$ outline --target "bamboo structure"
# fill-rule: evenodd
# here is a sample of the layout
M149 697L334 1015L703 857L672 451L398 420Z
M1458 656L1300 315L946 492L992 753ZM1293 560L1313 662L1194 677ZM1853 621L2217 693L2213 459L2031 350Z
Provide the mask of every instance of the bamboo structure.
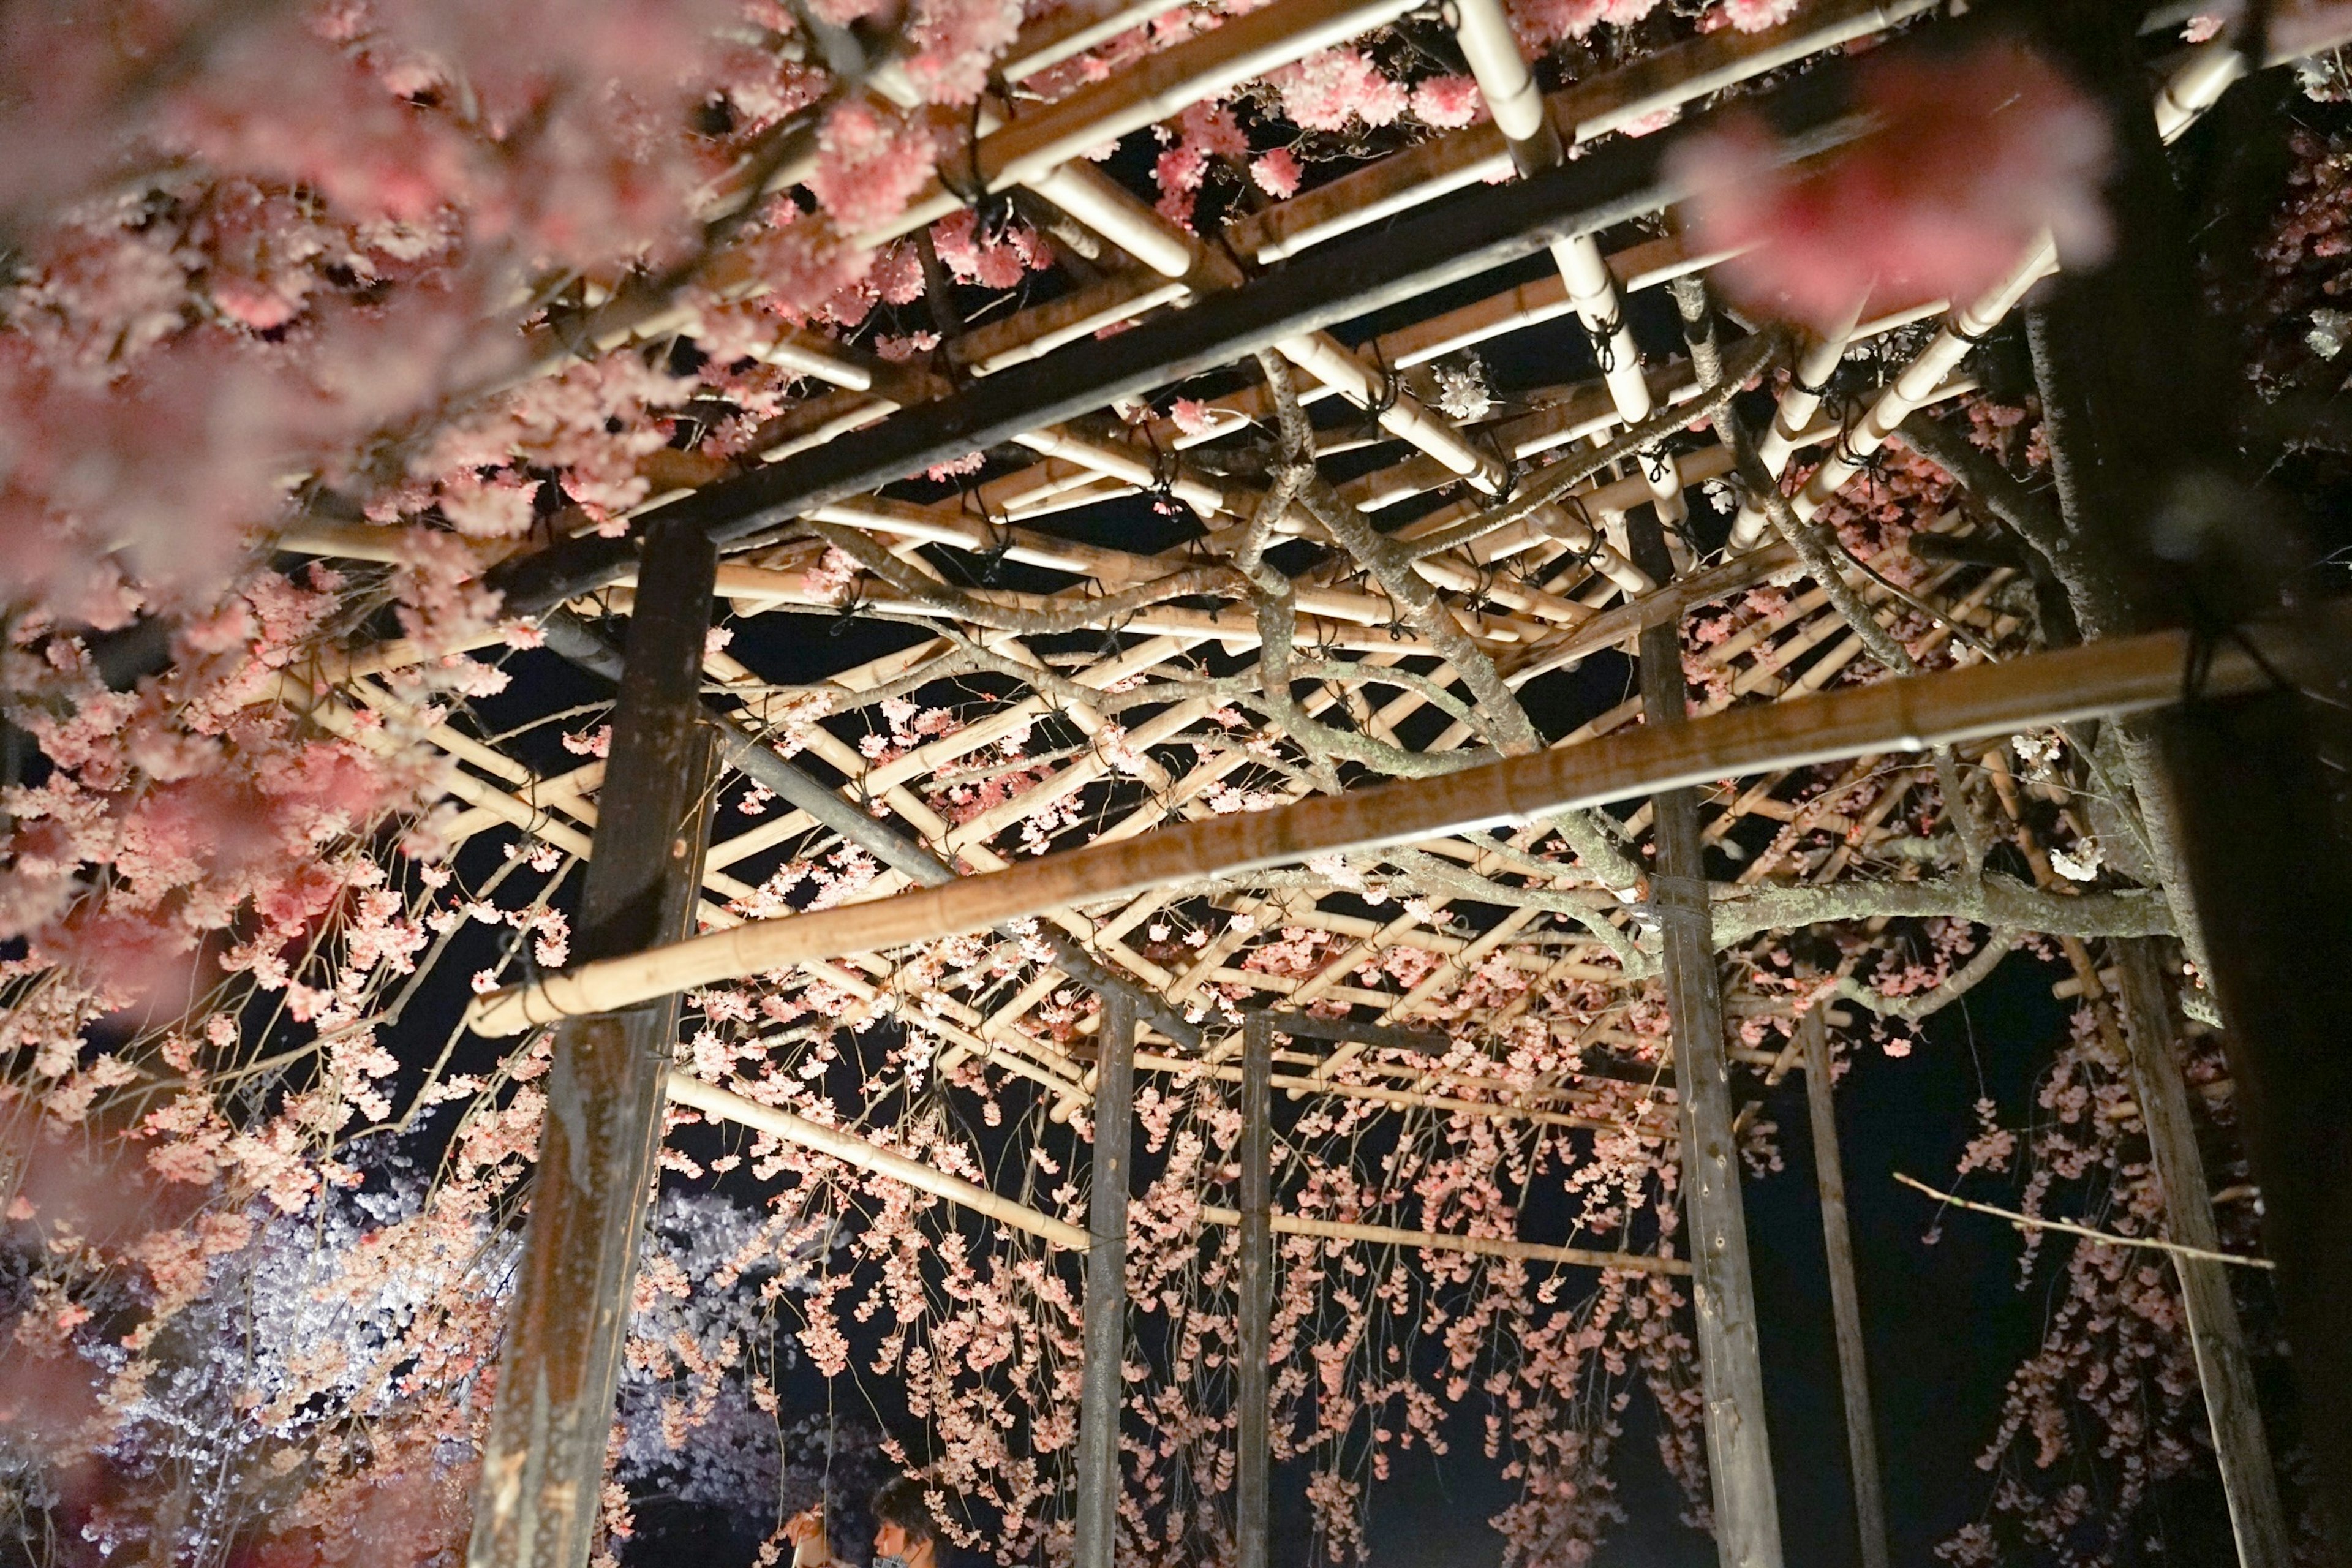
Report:
M1649 728L1575 749L1496 763L1435 780L1307 801L1274 813L1209 821L1172 833L1078 851L999 877L959 879L930 893L844 907L823 916L739 927L662 950L595 963L478 1002L468 1019L478 1033L511 1034L565 1016L619 1007L685 988L812 959L872 952L1046 912L1129 898L1181 879L1222 877L1319 856L1532 821L1733 773L1779 771L1879 750L1921 751L1949 742L2087 718L2152 710L2174 701L2190 646L2188 633L2147 633L1997 665L1984 665L1696 719L1676 731ZM2269 678L2243 649L2217 655L2208 690L2255 690Z
M1273 0L1089 78L1066 69L1177 7L1139 0L1057 13L1022 30L938 174L895 219L839 241L884 247L962 215L1023 214L1088 263L971 321L943 308L931 359L898 364L816 319L767 321L751 360L805 380L733 460L676 445L640 462L650 494L614 531L567 511L547 540L478 550L481 583L533 622L542 658L619 694L611 758L557 769L467 711L427 709L383 678L425 660L405 638L356 646L258 682L257 696L386 754L403 725L446 761L451 837L587 861L590 912L659 872L664 924L609 940L588 920L568 968L504 973L466 1023L492 1041L554 1027L563 1074L631 1039L632 1073L597 1100L595 1241L568 1274L545 1257L563 1205L539 1201L472 1562L576 1567L611 1396L609 1357L666 1100L707 1121L931 1199L926 1220L1019 1234L1023 1258L1084 1273L1082 1405L1068 1509L1079 1568L1115 1563L1138 1081L1239 1096L1234 1204L1200 1197L1189 1240L1235 1248L1235 1552L1243 1568L1269 1563L1276 1238L1439 1260L1691 1281L1722 1561L1769 1568L1783 1559L1739 1187L1736 1091L1805 1063L1865 1568L1887 1559L1821 1012L1719 978L1780 932L1853 921L1957 920L1988 932L1982 952L1921 999L1843 979L1840 997L1913 1018L1981 981L2020 932L2125 944L2197 931L2191 898L2220 849L2176 843L2168 864L2079 889L1998 869L1979 806L2010 737L2175 712L2330 676L2347 624L2339 610L2189 630L2148 615L2065 647L2021 597L2028 563L1961 489L1914 534L1848 553L1835 532L1886 453L1994 374L1971 356L2057 268L2045 236L1974 299L1865 300L1818 332L1654 342L1654 290L1689 288L1728 259L1686 237L1675 150L1740 112L1766 117L1783 163L1823 158L1871 132L1853 107L1857 40L1991 26L1916 0L1824 0L1763 31L1713 30L1546 93L1498 0L1457 0L1432 27L1473 75L1490 117L1366 146L1329 180L1187 228L1087 154L1407 16L1405 0ZM1675 1149L1691 1257L1622 1236L1415 1218L1402 1201L1328 1211L1284 1203L1274 1090L1297 1111L1521 1140L1572 1163L1617 1137ZM1089 1207L907 1151L932 1146L787 1106L825 1068L810 1045L848 1016L908 1041L905 1103L1008 1083L1092 1141ZM2281 1562L2275 1499L2207 1226L2176 1202L2172 1226L2243 1563ZM653 360L767 286L751 255L719 246L690 291L611 297L531 370L628 351ZM2142 1105L2168 1195L2202 1189L2179 1084L2157 1069L2176 1000L2142 984L2131 1005ZM2224 37L2170 56L2127 84L2149 139L2179 136L2252 64ZM2046 785L2078 816L2123 799L2121 837L2163 826L2157 773ZM732 1009L768 1056L671 1061L681 1011ZM312 521L280 548L378 566L404 559L393 530ZM713 214L809 181L804 157L713 182ZM710 738L719 783L644 751L655 717ZM902 64L886 60L843 89L911 117L925 109ZM546 1314L544 1292L588 1268L596 1321ZM1732 1049L1731 1026L1795 1016L1789 1050ZM2003 830L2047 871L2046 833L2010 801ZM1496 384L1478 349L1546 368L1543 384ZM532 1397L568 1426L570 1447L512 1425ZM551 1384L554 1329L581 1329L574 1382ZM517 1521L561 1492L561 1531L525 1542ZM1767 412L1736 394L1785 367L1790 384ZM1562 1026L1549 1000L1573 987L1591 1021ZM1672 1037L1630 1020L1663 993ZM560 1106L546 1169L572 1169ZM705 647L713 609L740 640Z

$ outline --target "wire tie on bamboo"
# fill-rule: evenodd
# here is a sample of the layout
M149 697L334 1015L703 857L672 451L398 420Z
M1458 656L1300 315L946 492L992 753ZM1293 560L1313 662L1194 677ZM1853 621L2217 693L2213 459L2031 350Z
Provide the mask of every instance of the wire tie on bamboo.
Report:
M1363 433L1367 440L1378 441L1383 437L1381 419L1397 406L1402 389L1401 378L1390 362L1381 340L1376 336L1370 344L1373 356L1377 384L1371 399L1365 405L1365 422Z
M1599 322L1588 324L1585 331L1591 344L1598 370L1602 378L1613 374L1618 369L1613 339L1626 328L1621 312Z

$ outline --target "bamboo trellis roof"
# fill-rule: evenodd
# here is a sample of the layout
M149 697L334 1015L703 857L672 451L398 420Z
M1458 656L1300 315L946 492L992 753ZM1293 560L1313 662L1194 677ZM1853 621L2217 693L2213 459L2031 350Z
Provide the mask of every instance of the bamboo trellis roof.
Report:
M1658 583L1630 562L1624 514L1659 493L1657 452L1728 506L1729 450L1664 414L1702 393L1686 352L1662 352L1664 287L1721 258L1688 253L1669 210L1633 203L1585 248L1600 270L1522 259L1389 304L1377 320L1272 337L1316 424L1316 466L1353 527L1389 542L1380 563L1302 504L1255 523L1293 579L1287 684L1269 700L1257 615L1230 565L1275 463L1275 408L1246 352L1192 366L1146 401L1123 389L992 447L981 477L824 499L730 548L718 584L744 658L714 648L706 665L713 706L768 746L755 782L786 766L854 811L717 812L701 912L705 929L792 916L822 876L827 901L880 900L940 874L988 876L1043 856L1397 778L1434 778L1526 744L1571 749L1639 722L1630 658L1645 621L1706 618L1685 655L1701 713L1806 696L1883 673L1848 613L1858 605L1930 667L2001 658L2039 640L2021 562L2004 560L1974 501L1869 470L1905 416L1972 390L1958 361L2052 264L2034 254L1988 300L1916 302L1809 347L1768 434L1769 461L1820 464L1798 505L1856 514L1894 483L1916 514L1848 564L1835 595L1754 510L1675 531L1681 575ZM1629 1114L1618 1079L1654 1069L1657 1040L1622 1023L1654 972L1638 886L1646 811L1591 828L1615 864L1582 859L1556 822L1195 879L1044 917L1054 948L1024 928L968 933L952 950L827 955L781 978L834 1018L887 1012L940 1042L941 1067L981 1061L1083 1105L1090 1072L1065 1024L1076 950L1151 1003L1147 1067L1199 1071L1241 1008L1271 1004L1374 1024L1454 1026L1492 1043L1539 1008L1548 988L1585 986L1596 1020L1571 1042L1592 1064L1530 1094L1501 1094L1466 1061L1395 1067L1342 1091L1375 1101L1604 1126ZM1311 255L1510 166L1512 145L1495 123L1442 134L1195 237L1068 153L1171 112L1221 82L1389 19L1398 7L1293 0L981 137L972 154L993 189L1022 182L1131 260L1092 283L952 339L934 373L873 359L811 331L779 326L767 356L808 376L818 395L778 421L777 464L840 438L983 401L1008 366L1052 367L1120 323L1180 319L1279 258ZM1953 839L1933 766L1890 748L1824 778L1805 766L1721 781L1707 802L1706 837L1722 858L1718 928L1732 947L1809 921L1937 913L1990 920L1983 892L1934 874ZM1571 149L1905 24L1919 5L1817 5L1771 33L1706 36L1556 95L1539 115ZM431 732L455 763L453 837L511 830L569 857L589 855L602 764L549 773L453 720ZM2080 937L2162 927L2152 898L2126 891L2079 897L2023 839L2038 882L2009 885L2001 927ZM573 339L608 352L694 330L690 313L618 299ZM2236 74L2237 57L2210 47L2174 65L2158 119L2176 132ZM1976 835L2023 833L1999 749L1968 759ZM290 681L284 695L334 727L395 700L355 663L332 698ZM653 517L761 480L667 453L674 489L640 510ZM628 614L625 562L541 607L573 625ZM330 556L376 552L370 531L320 525L284 543ZM1332 1085L1344 1048L1286 1058L1299 1087ZM1591 473L1538 506L1512 500L1573 461ZM2093 806L2040 783L2085 836ZM1787 1015L1787 997L1751 994L1742 1012ZM909 209L909 222L953 208L944 190ZM528 601L540 560L508 563ZM1622 438L1646 422L1653 456ZM789 647L792 677L761 658Z

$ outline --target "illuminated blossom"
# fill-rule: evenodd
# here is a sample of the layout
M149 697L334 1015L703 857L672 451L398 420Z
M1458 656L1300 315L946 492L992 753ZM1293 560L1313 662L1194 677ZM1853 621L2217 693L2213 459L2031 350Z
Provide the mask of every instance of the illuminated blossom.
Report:
M1746 304L1817 325L1834 321L1865 296L1887 307L1941 298L1973 300L2000 279L2043 232L2051 233L2070 261L2093 261L2104 253L2109 229L2098 192L2108 150L2104 119L2057 71L2018 45L1990 44L1953 60L1875 56L1865 71L1861 95L1877 124L1865 135L1802 174L1784 167L1768 132L1754 121L1737 123L1675 150L1674 176L1691 189L1692 230L1704 247L1742 252L1720 269L1727 288Z
M819 158L807 184L845 234L859 236L893 222L930 176L935 153L929 136L920 126L887 114L862 100L851 99L836 104L827 116L819 138Z
M1405 88L1383 76L1370 58L1354 48L1333 48L1319 52L1270 75L1279 92L1283 111L1304 129L1336 132L1356 123L1377 127L1392 123L1405 112L1409 101Z
M1474 78L1465 75L1448 75L1425 79L1412 89L1411 110L1414 116L1429 125L1450 130L1468 125L1486 116L1486 105Z

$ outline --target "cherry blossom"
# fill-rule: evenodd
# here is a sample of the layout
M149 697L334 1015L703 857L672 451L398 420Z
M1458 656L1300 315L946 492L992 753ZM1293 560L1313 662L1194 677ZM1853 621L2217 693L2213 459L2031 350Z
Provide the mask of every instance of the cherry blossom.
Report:
M1887 307L1937 298L1971 300L1990 288L2047 232L2071 264L2092 264L2103 257L2109 232L2098 189L2107 158L2105 125L2095 108L2053 68L2020 45L1991 43L1957 59L1930 64L1889 56L1873 58L1860 89L1877 123L1861 141L1830 154L1818 169L1799 175L1783 167L1766 132L1753 122L1729 126L1675 152L1675 176L1691 188L1694 227L1706 245L1743 251L1724 268L1727 279L1748 303L1818 325L1831 324L1864 297Z

